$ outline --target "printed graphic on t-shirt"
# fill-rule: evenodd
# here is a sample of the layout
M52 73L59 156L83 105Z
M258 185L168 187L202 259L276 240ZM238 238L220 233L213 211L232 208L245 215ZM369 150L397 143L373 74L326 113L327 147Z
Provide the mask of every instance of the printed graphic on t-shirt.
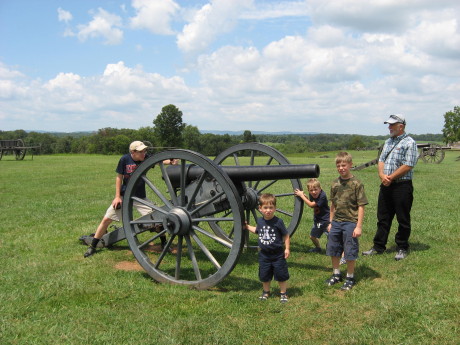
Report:
M136 164L127 164L125 167L126 173L129 175L131 175L136 169L138 165Z
M259 239L262 245L269 245L275 242L276 240L276 233L274 229L267 225L264 225L261 230L260 228L259 235Z

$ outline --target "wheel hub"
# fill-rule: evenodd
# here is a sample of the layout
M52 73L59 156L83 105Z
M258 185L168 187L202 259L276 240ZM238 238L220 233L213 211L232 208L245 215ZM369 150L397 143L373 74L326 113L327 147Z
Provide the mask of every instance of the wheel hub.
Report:
M163 219L163 225L170 235L185 235L191 232L192 226L191 216L190 216L189 212L184 209L179 207L176 207L171 209L167 216Z

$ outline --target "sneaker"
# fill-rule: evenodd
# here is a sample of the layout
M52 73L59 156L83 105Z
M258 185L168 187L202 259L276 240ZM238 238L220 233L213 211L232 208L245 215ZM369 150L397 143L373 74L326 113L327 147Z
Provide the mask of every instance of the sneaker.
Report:
M346 259L345 261L344 257L341 257L340 261L340 265L342 265L346 264Z
M266 301L270 296L270 291L263 291L261 297L260 295L259 300Z
M326 283L326 285L331 286L343 281L341 280L343 280L341 275L339 274L333 274L330 278L325 281Z
M321 253L321 248L317 247L315 247L309 250L307 251L310 253Z
M288 302L288 298L287 293L281 293L280 296L280 303L284 303Z
M96 248L95 248L91 246L90 246L86 252L84 253L84 257L86 258L90 256L91 256L96 253Z
M347 290L345 291L351 290L356 283L354 278L348 277L347 277L345 281L345 282L341 288L341 290Z
M397 260L398 261L406 258L408 254L408 251L401 249L400 249L395 256L395 260Z
M370 250L362 252L362 255L365 256L370 256L378 254L382 254L382 252L378 252L377 250L372 247Z

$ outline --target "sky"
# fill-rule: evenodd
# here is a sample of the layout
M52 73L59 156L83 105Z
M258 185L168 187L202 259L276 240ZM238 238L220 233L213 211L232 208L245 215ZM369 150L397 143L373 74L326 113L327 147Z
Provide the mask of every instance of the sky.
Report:
M303 132L373 135L388 135L387 125L382 124L390 114L403 114L407 121L406 131L414 134L441 133L444 123L444 114L460 104L460 0L317 0L295 1L247 0L78 0L0 0L0 130L39 130L65 132L92 131L107 127L136 129L153 125L153 121L165 105L173 104L181 110L183 122L202 131Z

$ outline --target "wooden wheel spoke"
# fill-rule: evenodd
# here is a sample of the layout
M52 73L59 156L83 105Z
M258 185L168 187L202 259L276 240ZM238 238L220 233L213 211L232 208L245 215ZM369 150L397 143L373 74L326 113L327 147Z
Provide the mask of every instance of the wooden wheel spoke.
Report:
M144 180L146 184L161 200L169 209L173 207L173 206L169 200L159 189L155 187L151 181L145 176L140 177ZM169 184L171 184L170 182L169 180ZM169 186L168 189L170 188Z
M184 236L186 241L188 253L190 260L191 260L196 279L199 280L201 280L201 273L198 264L193 248L190 237L191 236L188 235Z
M183 240L183 236L178 236L178 240L176 256L175 274L175 278L177 281L180 277L181 267L182 254Z
M165 164L162 162L159 163L159 164L163 179L167 188L169 194L174 205L178 205L178 200L168 174L166 170Z
M214 235L206 231L200 227L196 226L194 226L193 229L198 232L199 232L208 237L212 239L222 245L228 248L231 248L232 244L230 242L226 241L221 238Z
M221 265L219 263L208 249L204 244L199 238L196 233L192 232L191 235L191 236L195 241L205 255L214 266L216 269L220 269L221 267Z

